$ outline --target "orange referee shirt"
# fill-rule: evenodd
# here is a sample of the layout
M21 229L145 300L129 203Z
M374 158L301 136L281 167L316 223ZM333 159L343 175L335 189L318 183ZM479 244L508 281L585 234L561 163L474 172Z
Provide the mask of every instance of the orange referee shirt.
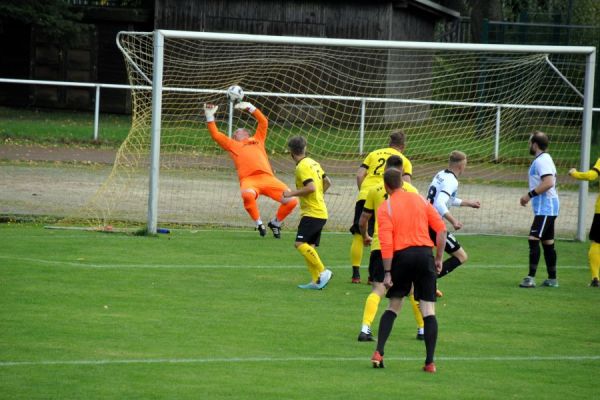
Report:
M418 194L397 190L383 203L378 207L377 214L378 232L382 255L382 259L388 259L393 257L394 252L411 247L424 246L431 247L435 246L429 235L429 226L437 233L446 230L445 225L435 208Z
M265 149L265 142L267 134L268 120L260 110L256 109L252 115L257 120L258 124L257 129L254 135L243 141L237 141L218 131L216 124L213 120L207 124L210 135L218 144L218 145L229 153L234 163L240 181L249 176L260 174L265 174L274 175Z

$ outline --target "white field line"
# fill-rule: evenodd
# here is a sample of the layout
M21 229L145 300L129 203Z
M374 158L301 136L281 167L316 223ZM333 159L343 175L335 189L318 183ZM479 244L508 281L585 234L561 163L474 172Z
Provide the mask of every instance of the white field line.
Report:
M368 357L324 357L249 357L243 358L239 357L227 358L181 358L139 359L72 360L11 361L0 361L0 367L37 366L70 365L111 365L134 364L196 364L219 363L279 363L302 362L369 362ZM583 356L555 355L553 356L498 356L476 357L462 357L458 356L436 357L436 361L457 362L513 362L576 361L600 361L600 355ZM423 357L392 357L386 356L386 360L409 361L422 361Z
M8 255L0 255L0 259L44 265L61 266L66 266L79 268L114 269L134 268L145 269L221 269L225 268L234 269L304 269L307 267L303 264L287 265L214 265L192 264L116 264L108 263L104 264L56 260L51 260L34 258L20 257ZM521 265L506 265L500 264L496 265L490 264L476 264L468 263L462 268L475 269L522 269L527 267ZM588 265L559 265L558 269L588 269ZM347 269L349 265L327 265L326 267L330 269Z

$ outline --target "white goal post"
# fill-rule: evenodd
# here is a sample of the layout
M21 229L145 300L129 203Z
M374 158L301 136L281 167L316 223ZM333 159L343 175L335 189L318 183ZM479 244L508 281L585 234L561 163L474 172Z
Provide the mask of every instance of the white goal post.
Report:
M99 226L116 221L139 226L142 218L149 233L156 233L159 224L251 226L240 199L232 163L209 137L200 104L208 101L221 105L216 122L221 131L230 133L233 125L253 128L253 119L233 111L224 94L229 85L242 85L247 99L262 109L269 120L267 149L277 176L292 187L294 167L285 145L287 138L298 133L307 137L311 154L322 163L335 183L326 199L331 214L327 229L345 230L351 223L357 191L354 174L368 152L386 145L391 131L402 129L408 138L405 154L414 163L413 183L423 194L436 171L445 168L450 150L465 150L470 163L461 180L461 198L482 200L481 210L455 210L467 233L527 234L531 210L518 206L518 199L527 186L527 168L532 159L527 152L527 135L538 129L550 134L550 152L557 163L562 204L558 235L584 240L589 218L587 182L568 181L564 176L569 166L587 170L590 161L592 108L595 62L595 47L494 45L356 40L157 30L153 32L120 32L116 42L124 54L133 91L133 112L131 132L119 150L111 176L86 207L84 217ZM259 200L263 219L271 218L276 202ZM298 217L291 215L287 226L293 228Z

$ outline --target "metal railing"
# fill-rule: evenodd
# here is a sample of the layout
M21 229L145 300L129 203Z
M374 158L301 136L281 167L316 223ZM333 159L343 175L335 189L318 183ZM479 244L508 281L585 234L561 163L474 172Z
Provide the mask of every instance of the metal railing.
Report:
M502 109L516 109L562 111L583 111L583 107L526 105L474 102L442 101L410 99L399 99L368 97L290 94L286 93L254 92L246 92L247 95L270 97L316 99L350 101L359 101L361 105L360 113L359 138L359 154L364 154L364 139L366 131L366 111L369 103L380 103L384 102L416 105L441 105L467 107L474 107L494 109L496 114L494 138L493 160L498 160L499 156ZM99 135L100 101L101 89L144 90L153 90L151 85L131 85L57 81L35 80L0 78L0 83L58 86L91 88L95 89L93 140L98 141ZM169 91L193 93L225 93L226 90L178 88L163 87L163 91ZM233 118L233 105L229 104L228 133L231 137ZM600 108L593 108L592 112L600 112Z
M94 117L94 123L93 138L96 142L99 138L99 127L100 105L100 92L102 88L109 89L122 89L127 90L138 89L151 90L152 86L137 86L117 84L92 83L80 82L58 81L35 80L0 78L0 83L21 84L36 85L57 86L74 87L95 88Z

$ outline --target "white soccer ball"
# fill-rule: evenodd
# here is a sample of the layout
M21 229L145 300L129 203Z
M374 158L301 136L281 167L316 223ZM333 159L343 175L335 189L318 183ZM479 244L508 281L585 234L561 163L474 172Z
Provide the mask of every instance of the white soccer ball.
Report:
M227 90L227 97L231 100L229 101L238 102L242 101L242 100L244 96L244 92L243 90L240 86L236 85L232 85L234 86L230 86Z

